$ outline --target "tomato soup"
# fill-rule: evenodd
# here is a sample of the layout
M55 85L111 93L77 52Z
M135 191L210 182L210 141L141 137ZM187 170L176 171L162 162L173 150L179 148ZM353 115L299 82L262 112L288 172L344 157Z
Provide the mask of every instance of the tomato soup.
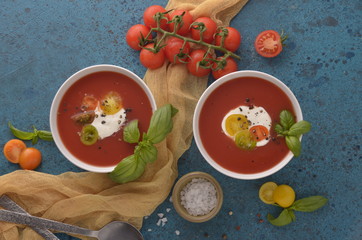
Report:
M282 110L288 110L294 114L294 110L291 102L288 97L279 87L268 81L255 77L242 77L225 82L218 87L209 95L201 109L199 120L199 130L201 141L205 149L212 159L224 168L237 173L248 174L252 174L261 172L270 169L283 160L283 158L290 152L285 143L284 138L278 138L274 130L275 123L279 121L279 115ZM222 125L223 120L230 110L237 108L242 105L251 109L255 106L262 107L269 115L271 120L270 131L270 140L265 145L249 150L244 150L237 147L233 139L227 136L223 130Z
M137 118L139 128L141 133L147 131L152 113L152 109L151 104L144 90L134 81L125 75L119 73L106 71L104 72L98 72L90 74L82 78L72 85L63 96L58 109L57 121L60 137L68 151L80 160L91 165L104 167L113 166L120 162L123 158L133 154L135 145L123 141L123 134L124 124L118 131L107 137L101 139L90 145L86 145L81 141L80 136L83 126L74 121L74 116L82 111L81 104L85 96L91 96L96 99L100 99L111 92L120 96L126 117L126 123Z

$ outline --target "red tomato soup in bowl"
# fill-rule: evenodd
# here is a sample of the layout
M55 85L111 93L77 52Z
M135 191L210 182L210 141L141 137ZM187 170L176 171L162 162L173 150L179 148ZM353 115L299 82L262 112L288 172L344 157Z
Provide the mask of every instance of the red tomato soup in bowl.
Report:
M201 153L208 163L223 174L240 179L256 179L268 176L281 169L292 159L293 155L286 145L284 138L278 137L274 129L275 124L279 122L279 115L282 110L288 110L294 115L297 121L302 120L302 113L298 102L294 95L286 85L271 75L256 71L239 71L227 75L219 79L209 86L200 99L196 107L193 122L193 126L195 141Z
M147 131L152 114L156 108L156 104L151 92L145 83L138 76L126 69L111 65L96 65L81 70L73 75L65 81L58 91L52 103L50 114L50 126L56 145L65 157L74 164L82 169L94 172L111 172L120 161L133 153L135 145L123 141L123 130L125 125L132 120L137 119L139 128L141 133Z

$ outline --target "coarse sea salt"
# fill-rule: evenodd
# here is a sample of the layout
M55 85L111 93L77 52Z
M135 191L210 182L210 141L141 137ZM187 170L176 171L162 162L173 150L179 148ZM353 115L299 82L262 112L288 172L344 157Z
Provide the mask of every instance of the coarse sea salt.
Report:
M207 180L203 178L193 178L182 190L180 193L181 202L182 206L186 209L189 214L193 216L198 216L208 214L211 210L215 208L217 204L217 193L215 188L213 184Z

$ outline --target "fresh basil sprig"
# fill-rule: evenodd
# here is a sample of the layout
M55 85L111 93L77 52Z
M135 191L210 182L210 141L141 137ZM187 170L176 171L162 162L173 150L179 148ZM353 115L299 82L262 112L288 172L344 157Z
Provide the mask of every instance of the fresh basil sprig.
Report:
M289 224L294 221L295 221L296 217L295 216L294 211L307 212L312 212L317 210L325 205L328 201L328 199L322 196L310 196L312 197L307 197L296 201L289 207L284 209L277 218L275 218L270 214L267 215L267 218L270 223L276 226L284 226Z
M124 131L124 141L131 143L137 143L133 154L123 159L109 175L112 180L118 183L124 183L136 180L138 178L143 174L147 163L153 163L157 158L158 151L154 144L158 143L164 140L169 132L170 133L173 127L172 117L179 111L170 104L168 104L158 109L153 113L147 133L143 133L142 139L140 142L140 132L138 128L138 121L134 120L125 126Z
M8 126L13 134L13 135L22 140L32 140L32 144L36 144L38 142L39 138L43 140L49 141L53 141L53 139L52 135L50 131L41 130L37 130L34 125L33 128L33 132L27 132L20 130L16 128L9 122L8 121Z
M276 124L274 129L278 134L278 136L284 136L288 147L291 150L295 157L297 157L300 155L302 146L301 147L300 137L301 135L306 133L310 131L311 129L311 124L307 121L301 120L303 121L295 122L294 117L291 112L287 110L283 110L280 114L280 123Z

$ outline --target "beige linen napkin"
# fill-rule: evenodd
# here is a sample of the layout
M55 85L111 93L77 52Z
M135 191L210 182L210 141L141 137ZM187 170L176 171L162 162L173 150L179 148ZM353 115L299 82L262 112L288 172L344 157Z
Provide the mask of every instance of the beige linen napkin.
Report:
M81 173L67 172L57 176L34 171L19 170L0 177L0 195L6 194L33 215L77 225L83 227L93 229L99 229L112 220L120 220L129 222L141 229L143 217L152 213L158 205L166 199L177 177L177 161L190 146L192 138L192 122L193 112L198 99L207 86L207 78L199 78L189 75L184 65L166 64L157 70L147 70L144 79L155 96L158 107L169 102L180 110L174 119L174 129L167 139L158 145L158 160L148 165L143 176L136 181L124 184L117 184L111 181L106 174L85 172ZM202 16L210 16L221 26L227 26L232 18L236 15L247 2L247 0L170 0L165 9L189 9L194 18ZM41 239L38 235L29 228L8 223L0 223L0 239L8 240L23 239Z

